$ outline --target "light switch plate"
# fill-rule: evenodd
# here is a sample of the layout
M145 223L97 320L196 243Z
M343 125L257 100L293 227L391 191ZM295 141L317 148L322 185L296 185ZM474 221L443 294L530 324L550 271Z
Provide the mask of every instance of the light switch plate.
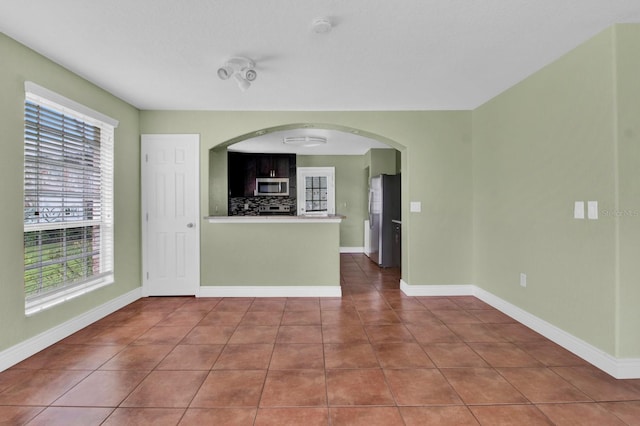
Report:
M574 218L577 219L584 219L585 217L585 208L584 201L576 201L574 207Z
M414 201L410 202L410 212L421 212L421 202L417 201Z
M588 219L598 219L598 202L596 201L588 201L587 204L587 209Z

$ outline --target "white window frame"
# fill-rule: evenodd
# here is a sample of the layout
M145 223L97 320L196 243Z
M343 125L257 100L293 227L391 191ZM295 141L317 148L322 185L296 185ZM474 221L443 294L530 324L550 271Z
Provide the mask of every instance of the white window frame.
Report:
M301 216L322 216L335 215L335 167L299 167L296 169L297 197L297 214ZM306 196L305 179L308 177L327 177L327 208L326 212L307 212L305 207L306 205Z
M100 226L100 272L83 280L64 284L54 290L33 296L27 295L25 290L25 314L29 316L114 282L113 206L114 142L114 132L119 122L114 119L36 84L28 81L25 84L25 109L27 101L52 109L61 114L72 117L90 125L99 127L101 131L100 150L100 219L94 220L81 219L69 221L55 221L48 223L29 223L25 214L24 232L48 230L60 230L90 226Z

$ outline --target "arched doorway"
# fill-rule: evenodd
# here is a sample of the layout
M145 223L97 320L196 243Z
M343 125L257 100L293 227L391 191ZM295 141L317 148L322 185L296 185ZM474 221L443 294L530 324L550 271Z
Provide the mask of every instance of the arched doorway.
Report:
M407 148L396 142L365 130L327 123L293 123L253 130L228 140L210 149L209 154L209 195L209 214L214 215L232 214L238 205L251 212L250 199L233 199L229 197L228 185L229 173L227 168L229 152L258 153L296 153L298 167L322 167L339 165L338 198L336 202L336 212L349 218L341 225L341 251L346 252L364 252L368 250L369 202L369 183L372 177L382 174L401 174L405 160L402 152ZM300 146L292 147L282 142L287 136L301 139L307 137L323 137L327 142L319 146L309 147ZM401 232L406 235L406 229Z

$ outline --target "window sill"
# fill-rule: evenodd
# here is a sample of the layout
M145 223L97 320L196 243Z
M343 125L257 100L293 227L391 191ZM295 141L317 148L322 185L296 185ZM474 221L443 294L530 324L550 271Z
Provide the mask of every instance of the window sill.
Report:
M25 315L29 317L80 296L111 284L114 283L113 274L107 275L80 285L49 295L36 298L25 303Z

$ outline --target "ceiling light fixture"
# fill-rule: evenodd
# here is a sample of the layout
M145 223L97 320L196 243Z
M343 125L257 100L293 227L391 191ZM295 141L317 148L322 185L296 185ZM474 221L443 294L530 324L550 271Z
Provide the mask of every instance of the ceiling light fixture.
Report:
M220 79L225 80L233 77L242 91L246 90L250 87L252 82L257 78L257 74L254 61L245 57L232 57L222 67L217 70L217 74Z
M323 145L327 143L327 138L318 136L294 136L290 137L285 137L282 142L287 145L299 146L306 147L313 147Z

